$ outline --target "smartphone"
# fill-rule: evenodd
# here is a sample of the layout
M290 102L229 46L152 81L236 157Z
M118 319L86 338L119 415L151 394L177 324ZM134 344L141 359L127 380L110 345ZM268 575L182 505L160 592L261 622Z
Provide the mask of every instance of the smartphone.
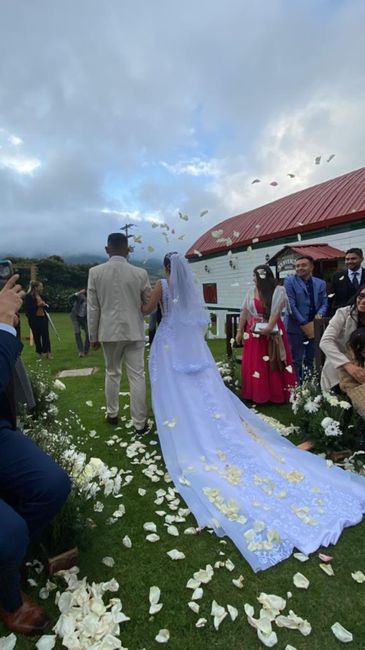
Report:
M12 263L10 260L6 260L2 259L1 261L0 259L0 283L5 284L14 273L14 271Z

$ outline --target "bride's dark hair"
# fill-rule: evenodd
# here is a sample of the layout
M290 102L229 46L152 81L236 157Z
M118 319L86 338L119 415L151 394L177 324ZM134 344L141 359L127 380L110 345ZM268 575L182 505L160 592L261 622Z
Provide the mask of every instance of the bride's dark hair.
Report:
M171 271L171 259L172 255L178 254L176 253L178 252L174 251L166 254L163 261L163 264L165 268L168 272L169 274Z
M254 272L256 280L256 285L259 296L264 306L264 310L265 318L269 319L271 310L272 299L274 291L277 285L277 282L272 272L270 267L267 265L260 265L255 267L253 272Z

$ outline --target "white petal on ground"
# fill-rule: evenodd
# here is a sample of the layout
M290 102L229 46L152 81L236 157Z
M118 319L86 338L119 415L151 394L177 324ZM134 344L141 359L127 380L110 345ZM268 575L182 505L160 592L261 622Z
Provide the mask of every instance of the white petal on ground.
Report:
M85 404L89 407L93 407L93 402L90 400L86 401Z
M186 558L185 554L182 552L176 549L173 549L169 551L168 550L167 555L173 560L181 560Z
M168 629L160 629L159 633L158 634L155 638L155 640L159 643L166 643L168 642L170 637L170 633Z
M132 543L130 537L127 535L126 534L123 538L122 542L123 544L126 548L130 548L132 547Z
M0 642L0 649L3 650L12 650L15 648L17 641L17 637L12 633L5 637L1 637Z
M187 588L190 589L194 589L194 590L199 587L201 583L199 580L192 578L190 579L189 579L186 585Z
M302 574L298 572L293 577L293 582L296 587L300 589L307 589L310 583L308 579Z
M237 588L242 589L244 585L244 578L242 575L238 577L240 578L234 579L232 579L232 582Z
M352 633L345 629L340 623L337 622L331 626L331 630L338 640L344 643L348 643L353 641L353 637Z
M158 603L160 598L161 592L158 586L152 586L150 587L149 596L149 600L150 604L154 604Z
M226 568L230 571L233 571L235 567L235 566L231 560L229 559L227 559L225 563Z
M189 608L195 613L199 613L200 608L199 604L193 601L189 601L188 604Z
M236 619L238 615L238 611L237 608L234 607L228 604L227 603L227 608L230 616L233 622Z
M273 631L268 634L266 634L259 629L258 628L257 633L258 637L263 644L267 647L272 647L277 644L278 640L276 633Z
M198 600L202 598L204 593L202 588L201 587L197 587L194 591L191 598L193 600Z
M55 389L56 388L58 390L62 390L60 391L66 390L66 385L58 379L55 379L53 383Z
M144 496L146 494L146 490L143 488L138 488L138 493L140 496Z
M151 533L147 535L145 539L151 543L154 543L160 540L160 539L159 535L155 534L156 533Z
M363 572L361 571L358 571L351 573L352 578L357 582L360 583L360 584L365 582L365 576Z
M145 531L152 532L157 532L157 527L155 523L153 522L147 522L143 524L143 528Z
M184 530L184 532L185 535L194 535L198 533L194 527L190 527Z
M115 563L114 559L112 557L108 556L107 556L103 558L102 561L103 564L108 567L114 567Z
M196 622L195 627L200 628L205 627L206 623L207 623L207 619L203 618L201 618Z
M167 533L173 536L179 536L179 532L176 526L172 525L171 525L167 527Z
M309 560L309 557L306 555L300 552L296 553L294 553L293 556L295 558L301 562L305 562Z
M157 604L152 604L149 609L149 614L152 615L156 614L157 613L162 609L163 605L162 603L155 603Z
M38 641L35 646L38 650L52 650L55 646L57 638L56 635L43 635ZM0 644L0 648L2 647Z
M335 574L335 573L331 564L327 563L320 563L319 566L323 572L330 576L334 576Z

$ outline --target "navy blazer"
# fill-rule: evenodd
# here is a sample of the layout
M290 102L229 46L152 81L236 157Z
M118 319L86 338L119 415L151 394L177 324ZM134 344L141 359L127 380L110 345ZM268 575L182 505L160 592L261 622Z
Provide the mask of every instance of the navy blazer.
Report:
M9 428L9 424L14 425L14 412L10 397L7 390L12 379L13 370L17 359L23 347L17 337L10 333L0 329L0 429L5 426Z
M285 277L284 284L288 297L291 311L286 317L285 324L288 333L297 334L302 334L301 325L308 323L310 311L310 296L305 282L297 274ZM315 314L327 315L328 301L326 284L324 280L312 276L314 296Z

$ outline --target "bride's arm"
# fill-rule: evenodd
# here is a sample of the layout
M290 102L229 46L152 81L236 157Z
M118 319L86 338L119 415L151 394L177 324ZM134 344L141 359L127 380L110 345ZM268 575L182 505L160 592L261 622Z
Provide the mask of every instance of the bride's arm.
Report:
M158 280L155 285L154 289L152 291L149 299L147 303L142 305L141 308L143 314L146 315L150 314L155 311L159 302L161 301L162 295L162 289L161 282L162 281Z

